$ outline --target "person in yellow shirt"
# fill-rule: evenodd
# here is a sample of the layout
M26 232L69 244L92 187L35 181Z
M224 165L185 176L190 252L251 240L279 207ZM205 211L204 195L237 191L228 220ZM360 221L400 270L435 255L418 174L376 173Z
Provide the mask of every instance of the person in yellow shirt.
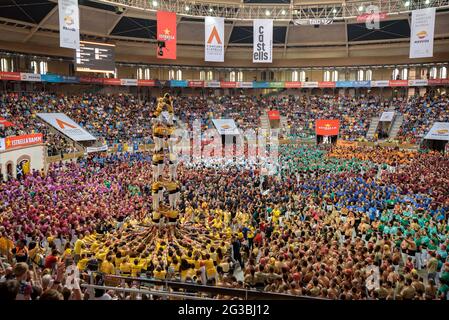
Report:
M14 242L6 236L6 233L4 228L2 225L0 232L0 254L8 257L8 261L11 257L11 251L14 247Z
M155 279L162 280L164 280L166 276L166 270L163 270L159 264L153 272L153 275Z
M81 252L81 251L85 246L83 238L83 237L82 233L76 241L74 245L74 260L76 264L80 258Z
M125 257L123 261L120 265L120 272L122 276L128 276L128 278L131 274L132 269L132 265L129 262L129 258L127 257Z
M112 262L112 258L111 256L107 256L105 260L101 263L100 270L100 272L111 275L115 274L115 268Z
M131 267L131 275L132 277L136 277L140 274L142 270L142 266L139 262L138 259L134 259L134 262Z
M208 279L212 279L216 277L216 273L217 273L214 263L214 262L211 258L210 254L207 253L205 256L205 259L203 260L206 272L207 278Z
M86 254L82 254L81 253L80 258L77 264L77 267L79 270L81 272L85 270L88 263L89 259L88 259Z

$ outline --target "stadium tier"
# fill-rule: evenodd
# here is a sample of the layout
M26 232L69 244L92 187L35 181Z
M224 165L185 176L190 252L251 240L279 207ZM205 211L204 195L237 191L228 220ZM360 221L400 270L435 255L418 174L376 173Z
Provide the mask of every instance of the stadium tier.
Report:
M0 2L0 301L31 300L147 300L153 310L175 317L224 315L253 317L274 316L288 308L269 309L276 300L296 300L292 313L301 303L326 304L326 300L376 300L375 308L384 300L449 300L449 82L448 1L350 1L338 2L314 0L150 1L6 0ZM139 308L143 302L122 309Z

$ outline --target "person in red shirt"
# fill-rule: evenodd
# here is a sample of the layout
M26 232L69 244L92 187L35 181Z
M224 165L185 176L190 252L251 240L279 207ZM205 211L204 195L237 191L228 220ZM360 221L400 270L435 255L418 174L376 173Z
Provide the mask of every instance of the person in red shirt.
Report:
M256 247L258 247L262 245L263 241L262 235L260 231L258 230L257 229L253 242Z
M59 260L58 255L58 251L55 249L53 249L51 254L45 258L45 262L44 264L45 268L52 269L54 268Z

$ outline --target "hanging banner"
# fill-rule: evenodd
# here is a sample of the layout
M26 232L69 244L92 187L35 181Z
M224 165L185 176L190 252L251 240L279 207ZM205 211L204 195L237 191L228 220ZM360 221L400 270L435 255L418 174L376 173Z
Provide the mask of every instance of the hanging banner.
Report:
M302 82L302 88L318 88L318 82Z
M321 81L323 82L318 82L318 87L321 88L334 88L336 87L336 83L331 81Z
M5 149L7 150L19 147L23 147L43 143L43 135L44 134L41 133L37 134L29 134L25 135L15 136L6 137L5 140Z
M102 145L104 146L96 147L87 147L86 150L87 153L100 152L104 152L108 151L108 145Z
M74 49L79 49L80 45L79 18L79 13L78 0L58 0L59 18L60 40L60 47Z
M436 8L425 8L427 9L413 10L412 12L411 25L410 48L409 58L420 58L433 57L434 28L435 26L435 16Z
M216 17L205 17L205 61L216 62L224 62L224 18Z
M62 113L38 113L37 116L57 130L67 136L71 139L75 141L94 141L97 139L66 115Z
M269 84L270 84L269 82L259 81L254 81L253 84L253 88L269 88Z
M447 122L435 122L429 131L424 138L424 139L431 140L442 140L449 141L449 123Z
M279 110L270 110L266 113L268 113L268 116L269 120L280 120L280 115Z
M239 135L239 131L234 120L232 119L212 119L212 121L215 127L220 135Z
M297 19L293 20L293 24L296 25L302 26L305 25L329 25L334 23L333 19L329 18L313 18L311 19Z
M21 79L21 74L18 72L0 72L0 80L5 80L20 81Z
M427 86L428 84L428 80L426 79L420 79L416 80L409 80L408 83L409 86Z
M386 111L388 112L383 112L379 120L381 122L390 122L394 119L395 113L394 111Z
M138 84L138 83L137 79L120 79L122 87L123 86L137 86Z
M381 21L386 19L388 14L386 13L388 12L377 12L369 13L367 12L357 16L357 22L362 23L364 23L372 21Z
M5 140L4 138L0 138L0 151L4 151L6 149L5 144Z
M204 87L204 81L188 81L188 87L196 88L200 88Z
M220 87L223 88L236 88L237 84L236 82L230 81L221 81L220 83Z
M253 82L237 82L237 87L240 88L253 88Z
M316 125L315 130L317 135L326 136L333 136L338 135L339 131L339 120L337 119L328 120L322 119L318 119L320 120L316 120Z
M163 11L157 11L157 58L164 59L176 59L176 13Z
M109 85L120 86L121 84L121 80L117 78L104 78L103 80L103 84L105 85Z
M371 81L367 80L369 81L353 81L353 87L356 88L362 88L371 87Z
M24 81L40 82L41 80L41 76L40 74L28 73L21 73L21 80Z
M273 20L267 19L255 19L253 22L253 63L272 63L273 32Z
M389 86L392 87L407 87L408 85L408 81L406 80L389 80Z
M146 86L151 87L156 86L156 84L155 80L138 80L137 83L138 86Z
M285 88L301 88L301 82L297 81L293 81L289 82L285 82Z
M285 87L284 82L279 82L280 81L276 82L269 82L269 87L272 88L283 88Z
M187 87L188 85L188 81L184 80L171 80L170 83L170 87Z
M205 87L212 88L220 88L220 81L205 81L204 84Z
M371 81L371 87L389 87L389 80L379 80L377 81Z

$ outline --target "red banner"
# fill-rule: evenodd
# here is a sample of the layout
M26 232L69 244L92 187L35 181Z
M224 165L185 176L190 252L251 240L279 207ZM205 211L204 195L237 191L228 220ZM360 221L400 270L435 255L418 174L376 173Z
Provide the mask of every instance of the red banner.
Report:
M157 58L164 59L176 59L176 13L163 11L158 11L157 14L157 53L156 51Z
M236 88L237 84L236 82L226 81L221 81L220 83L220 87L223 88Z
M377 13L372 13L374 14L368 13L364 13L358 16L357 17L357 22L363 22L363 23L367 21L380 21L386 19L387 15L387 13L385 12L381 12Z
M103 80L103 84L106 85L116 85L120 86L121 84L121 80L117 78L104 78Z
M188 81L188 87L204 87L204 81Z
M156 85L156 84L155 80L138 80L137 83L138 86L150 86L152 87Z
M39 133L40 134L32 134L17 136L13 136L5 138L5 142L6 150L12 149L14 148L27 146L44 143L43 142L43 134Z
M21 74L18 72L0 72L0 80L5 80L20 81L21 79Z
M389 82L389 86L392 87L407 87L408 85L408 81L406 80L390 80Z
M441 80L441 84L444 85L449 85L449 79L439 79Z
M442 80L441 82L442 79L429 79L428 82L429 85L440 85L442 84Z
M269 111L268 112L268 116L269 120L280 120L280 114L278 110L271 110Z
M331 81L321 81L323 82L318 82L318 87L321 88L334 88L336 87L336 83Z
M328 136L333 136L338 135L339 131L339 121L338 119L328 120L322 119L318 119L320 120L316 120L316 126L315 130L317 135Z
M301 82L297 81L292 81L294 82L285 82L285 88L301 88Z

